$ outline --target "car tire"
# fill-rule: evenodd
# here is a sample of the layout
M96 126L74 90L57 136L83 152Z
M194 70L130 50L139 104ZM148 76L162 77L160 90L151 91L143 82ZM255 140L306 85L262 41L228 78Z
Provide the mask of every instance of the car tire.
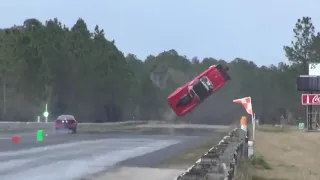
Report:
M77 132L77 128L73 128L72 130L72 134L76 134Z
M228 65L227 67L226 65L224 68L224 71L228 71L229 69Z
M230 67L226 66L225 65L224 70L225 74L224 72L225 80L227 81L231 80L231 78L227 72L229 69L229 68Z
M226 77L227 82L228 81L232 80L231 79L231 78L228 74Z

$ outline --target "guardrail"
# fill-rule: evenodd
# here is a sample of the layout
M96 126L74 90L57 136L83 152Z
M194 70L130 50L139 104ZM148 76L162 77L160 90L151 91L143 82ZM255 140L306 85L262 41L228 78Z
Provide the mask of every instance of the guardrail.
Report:
M52 129L53 127L53 122L46 122L48 123L42 122L0 122L0 130L3 129L1 130L7 129L5 130L24 129L41 129L39 128L46 129ZM144 121L124 121L120 122L116 122L100 123L78 123L79 128L80 127L95 126L105 126L116 125L120 125L129 124L127 125L134 124L142 124L146 122Z
M246 141L246 132L240 128L236 128L226 136L215 146L214 146L207 152L192 166L188 168L186 172L175 178L175 180L232 180L236 175L237 169L240 163L240 159L248 157L248 144Z

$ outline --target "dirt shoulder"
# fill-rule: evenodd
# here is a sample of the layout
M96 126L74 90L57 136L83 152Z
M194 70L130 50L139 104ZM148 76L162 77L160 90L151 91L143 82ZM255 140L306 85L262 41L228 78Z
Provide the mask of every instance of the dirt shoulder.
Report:
M320 133L314 132L306 132L295 130L282 130L278 127L269 127L267 128L263 127L256 132L256 140L254 149L256 158L258 157L267 163L266 168L255 166L251 167L251 173L256 177L252 179L261 180L320 180L320 171L318 170L320 166Z
M91 180L141 180L145 179L160 180L170 180L174 177L183 172L183 170L179 169L167 169L151 168L131 167L121 167L117 169L115 169L115 170L96 177L95 178L91 178Z

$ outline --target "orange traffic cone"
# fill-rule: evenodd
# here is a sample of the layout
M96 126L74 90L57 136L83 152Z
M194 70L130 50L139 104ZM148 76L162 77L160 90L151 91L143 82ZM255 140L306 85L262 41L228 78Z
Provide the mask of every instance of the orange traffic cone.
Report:
M242 118L240 120L240 128L244 130L245 131L247 131L247 117L246 116L242 116Z

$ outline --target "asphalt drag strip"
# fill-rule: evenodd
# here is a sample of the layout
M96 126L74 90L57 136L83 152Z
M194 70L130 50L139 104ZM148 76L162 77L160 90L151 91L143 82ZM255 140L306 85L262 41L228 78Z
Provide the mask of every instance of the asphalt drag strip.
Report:
M107 139L89 141L82 141L71 143L53 145L9 152L0 152L0 176L2 180L19 180L23 179L28 180L37 180L44 179L51 180L66 179L70 180L80 178L89 174L97 172L112 166L121 161L134 157L143 155L180 142L177 140L153 139L141 138L135 139L129 138L125 139L121 138L109 138Z
M62 179L75 180L94 174L111 169L114 167L124 166L145 167L151 167L200 144L215 135L220 138L216 133L209 136L196 136L150 135L145 135L130 133L83 134L56 134L51 132L45 138L43 142L36 143L36 133L26 134L21 134L21 142L17 144L12 143L10 136L1 136L0 143L0 180L41 180L45 179L50 180L58 180Z

